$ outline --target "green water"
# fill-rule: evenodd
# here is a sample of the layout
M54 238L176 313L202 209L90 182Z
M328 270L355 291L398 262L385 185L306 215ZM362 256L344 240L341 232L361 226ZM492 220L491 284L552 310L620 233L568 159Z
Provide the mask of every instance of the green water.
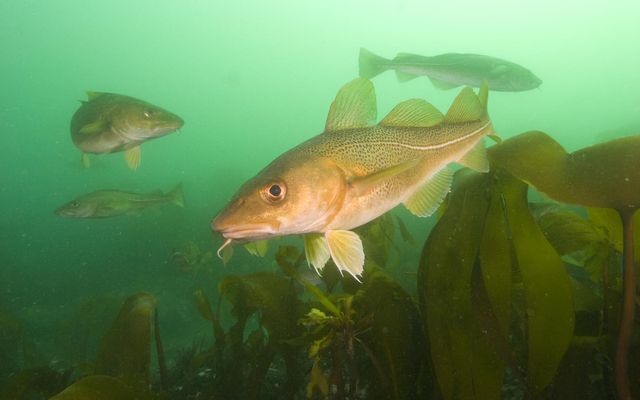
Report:
M538 89L519 93L490 93L489 112L497 132L504 139L529 130L544 130L570 151L640 129L640 5L635 1L441 1L243 1L233 2L195 1L5 1L0 2L0 132L4 133L0 171L0 308L21 326L21 339L32 343L35 362L17 354L8 357L13 364L0 368L0 383L20 369L41 365L67 366L94 358L96 343L115 316L120 299L142 290L156 295L168 358L195 341L211 342L210 325L199 316L192 302L192 291L202 285L216 304L216 283L226 275L260 271L279 271L273 260L274 245L266 258L251 257L240 248L226 267L217 258L201 270L181 270L171 259L173 251L193 242L204 252L216 251L222 240L210 232L210 221L242 183L284 151L322 131L330 103L341 86L358 75L358 51L362 47L389 58L402 51L431 56L452 51L485 54L516 62L530 69L544 81ZM121 153L93 156L91 169L82 169L80 154L70 140L69 121L87 90L120 93L144 99L178 114L186 121L182 131L142 145L142 164L134 173L127 168ZM181 181L185 188L186 208L167 206L136 215L102 220L69 220L54 215L52 210L82 193L108 188L142 192L168 190ZM445 111L459 90L439 91L424 77L400 84L392 72L375 77L379 119L401 100L419 97ZM420 220L401 210L396 210L416 237L416 246L399 243L404 270L396 278L411 295L415 295L415 273L423 243L436 219ZM90 300L101 304L105 319L95 323L86 352L65 353L65 326L81 323L76 311ZM301 247L300 239L284 241Z

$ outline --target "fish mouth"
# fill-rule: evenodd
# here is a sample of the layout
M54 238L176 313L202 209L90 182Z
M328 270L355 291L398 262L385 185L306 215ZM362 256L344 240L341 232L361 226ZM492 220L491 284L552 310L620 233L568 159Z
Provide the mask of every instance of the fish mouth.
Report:
M232 245L234 243L243 243L258 240L267 239L277 235L277 233L274 228L267 224L243 225L230 227L225 229L220 227L216 218L212 223L212 231L221 233L225 241L217 251L217 255L220 259L224 259L222 251L228 246Z
M258 240L268 238L276 235L277 232L269 225L265 224L247 225L235 226L221 229L217 225L215 219L212 224L212 230L221 233L225 239L242 240Z

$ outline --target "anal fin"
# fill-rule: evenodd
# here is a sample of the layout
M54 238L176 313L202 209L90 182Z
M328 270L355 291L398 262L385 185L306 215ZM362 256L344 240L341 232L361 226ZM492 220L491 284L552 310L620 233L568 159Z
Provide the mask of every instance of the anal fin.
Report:
M450 190L453 178L453 173L450 168L445 167L428 180L428 181L403 203L408 210L415 215L421 217L427 217L434 213L447 195Z
M341 273L345 271L355 278L356 280L360 282L359 276L362 274L364 265L364 253L362 243L358 235L354 232L343 230L330 230L325 233L325 236L331 257Z
M135 171L138 167L140 163L141 157L141 151L140 146L135 146L125 151L125 159L129 168Z
M395 71L397 79L400 82L406 82L414 79L418 77L417 75L412 74L399 70L396 69Z
M442 90L447 90L458 87L461 85L459 84L446 82L432 77L429 77L430 80L435 88Z
M484 145L483 139L479 139L481 140L457 162L464 166L472 169L479 172L488 172L490 168L489 162L487 156L486 149Z

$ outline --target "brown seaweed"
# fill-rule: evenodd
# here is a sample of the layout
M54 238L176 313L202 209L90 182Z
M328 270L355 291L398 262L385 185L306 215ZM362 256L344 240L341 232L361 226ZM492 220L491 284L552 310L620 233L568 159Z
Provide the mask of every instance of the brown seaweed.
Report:
M538 190L558 201L588 207L610 208L616 210L622 221L623 243L623 309L615 358L615 381L618 398L627 399L631 397L628 369L628 357L633 328L634 313L636 298L636 276L634 262L634 236L633 217L640 204L640 168L638 168L638 156L640 152L640 135L626 137L588 147L568 154L561 145L543 132L528 132L510 139L492 148L490 154L494 163L501 166L520 179L529 183Z
M430 235L424 248L418 276L420 300L430 344L431 354L441 393L444 399L463 398L500 399L507 365L512 374L526 376L526 389L533 394L541 392L552 380L573 333L573 304L569 280L559 256L549 244L529 213L527 201L527 186L504 172L495 170L488 174L459 172L445 212ZM517 352L510 340L515 334L513 308L523 310L526 350Z

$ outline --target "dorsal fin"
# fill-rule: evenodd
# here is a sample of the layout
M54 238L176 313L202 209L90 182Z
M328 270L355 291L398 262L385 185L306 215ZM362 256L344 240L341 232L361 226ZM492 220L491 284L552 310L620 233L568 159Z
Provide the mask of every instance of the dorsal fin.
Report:
M421 99L412 99L399 103L379 124L383 126L402 127L431 127L443 123L444 117L441 112L436 109L433 105Z
M356 78L343 86L339 91L331 105L325 127L325 132L331 132L351 128L356 128L369 126L376 118L376 100L374 86L368 79L362 78Z
M104 94L105 93L100 92L86 91L86 96L87 94L88 101L91 101Z
M486 111L478 97L470 87L464 87L458 95L452 104L445 117L445 121L452 123L460 123L480 120L486 115Z
M414 79L418 77L418 75L416 75L409 73L396 69L396 76L398 81L401 82L406 82Z

